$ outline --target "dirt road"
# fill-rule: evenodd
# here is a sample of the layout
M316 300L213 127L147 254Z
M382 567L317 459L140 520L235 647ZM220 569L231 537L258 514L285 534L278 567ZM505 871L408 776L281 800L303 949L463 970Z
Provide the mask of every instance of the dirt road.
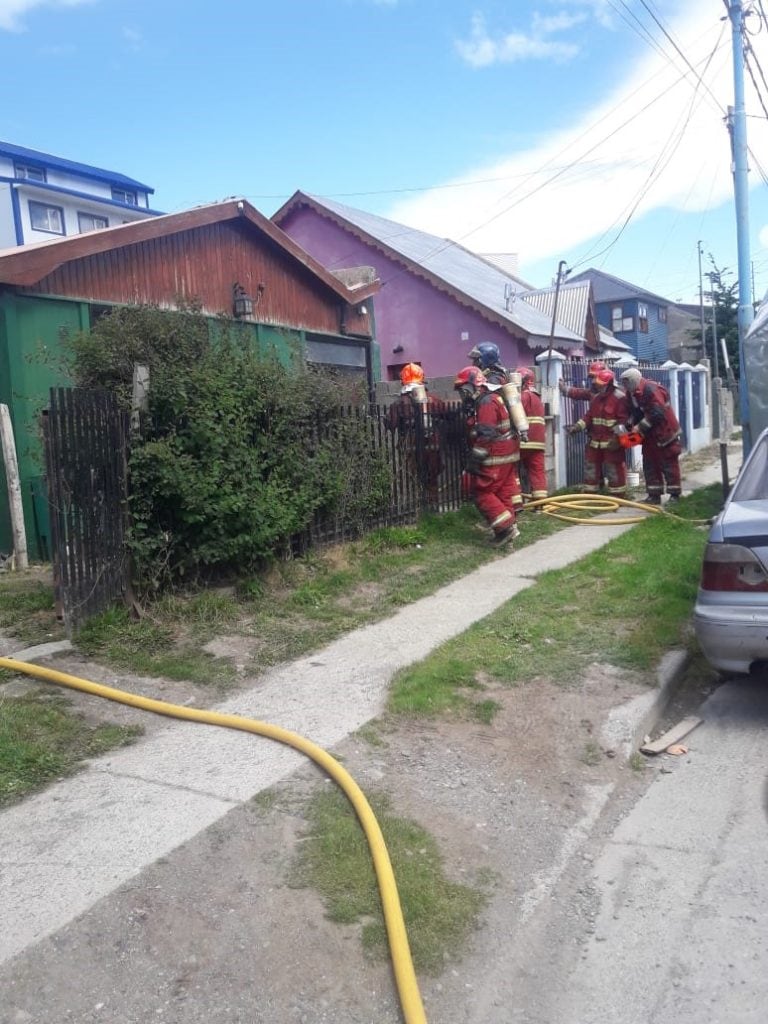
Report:
M376 729L383 743L372 745L360 736L349 737L334 752L367 792L387 792L397 815L414 819L436 837L450 878L475 884L481 879L491 898L470 946L437 976L420 979L429 1020L448 1024L499 1024L516 1021L545 1024L552 978L578 959L593 930L597 907L589 878L598 839L647 787L656 768L634 771L620 752L606 747L601 730L610 712L648 689L649 679L595 665L584 680L533 680L523 686L487 694L503 706L491 725L453 721L381 721ZM204 832L121 887L74 922L0 968L1 1024L27 1024L165 1021L180 1024L397 1022L400 1013L388 963L372 963L362 952L359 927L329 923L314 892L288 886L289 869L306 825L302 810L313 787L330 785L310 764L272 790L270 800L258 799L234 810Z

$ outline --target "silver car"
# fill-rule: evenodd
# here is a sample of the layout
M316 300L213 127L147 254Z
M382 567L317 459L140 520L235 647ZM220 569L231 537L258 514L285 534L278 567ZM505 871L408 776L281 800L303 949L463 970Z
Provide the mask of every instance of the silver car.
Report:
M768 429L761 434L744 462L722 510L712 525L707 543L694 613L695 632L700 646L709 663L721 673L747 673L753 669L768 666Z

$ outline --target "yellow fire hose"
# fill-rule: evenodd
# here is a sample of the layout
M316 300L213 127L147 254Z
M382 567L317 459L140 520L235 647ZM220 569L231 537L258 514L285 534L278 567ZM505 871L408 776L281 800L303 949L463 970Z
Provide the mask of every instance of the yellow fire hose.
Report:
M528 502L524 505L525 511L538 508L542 512L563 521L590 525L622 525L639 523L647 517L642 515L605 520L562 514L567 510L578 512L600 514L614 512L623 507L634 509L644 512L660 513L675 519L682 519L658 505L652 505L610 495L594 493L573 493L548 497ZM691 523L704 523L710 520L684 519Z
M355 810L368 842L379 887L396 985L406 1024L426 1024L426 1018L416 978L393 870L380 827L363 792L345 769L322 748L298 734L271 724L233 715L180 706L119 690L53 670L8 658L0 657L0 667L161 715L253 733L293 747L316 762L342 789Z

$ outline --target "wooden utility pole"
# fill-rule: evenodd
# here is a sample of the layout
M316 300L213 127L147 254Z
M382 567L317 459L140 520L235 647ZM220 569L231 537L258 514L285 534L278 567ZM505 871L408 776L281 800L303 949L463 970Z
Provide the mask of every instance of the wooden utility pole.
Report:
M13 429L7 404L0 404L0 435L6 474L14 551L15 569L28 569L28 557L21 491Z
M548 353L547 356L546 385L551 387L550 374L550 363L553 346L558 306L559 293L562 282L569 272L565 269L567 261L561 260L558 265L555 288Z

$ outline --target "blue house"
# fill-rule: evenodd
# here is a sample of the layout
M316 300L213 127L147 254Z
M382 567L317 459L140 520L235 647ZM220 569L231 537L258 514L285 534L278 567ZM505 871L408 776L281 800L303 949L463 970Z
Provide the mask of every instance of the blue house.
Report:
M35 242L50 241L57 236L70 236L120 225L158 215L159 211L150 208L150 198L154 189L126 175L5 142L0 142L0 250Z
M594 269L589 269L570 278L569 283L588 279L592 284L598 323L612 332L615 337L629 346L633 354L638 360L660 363L669 359L668 309L672 304L667 300L621 279Z

